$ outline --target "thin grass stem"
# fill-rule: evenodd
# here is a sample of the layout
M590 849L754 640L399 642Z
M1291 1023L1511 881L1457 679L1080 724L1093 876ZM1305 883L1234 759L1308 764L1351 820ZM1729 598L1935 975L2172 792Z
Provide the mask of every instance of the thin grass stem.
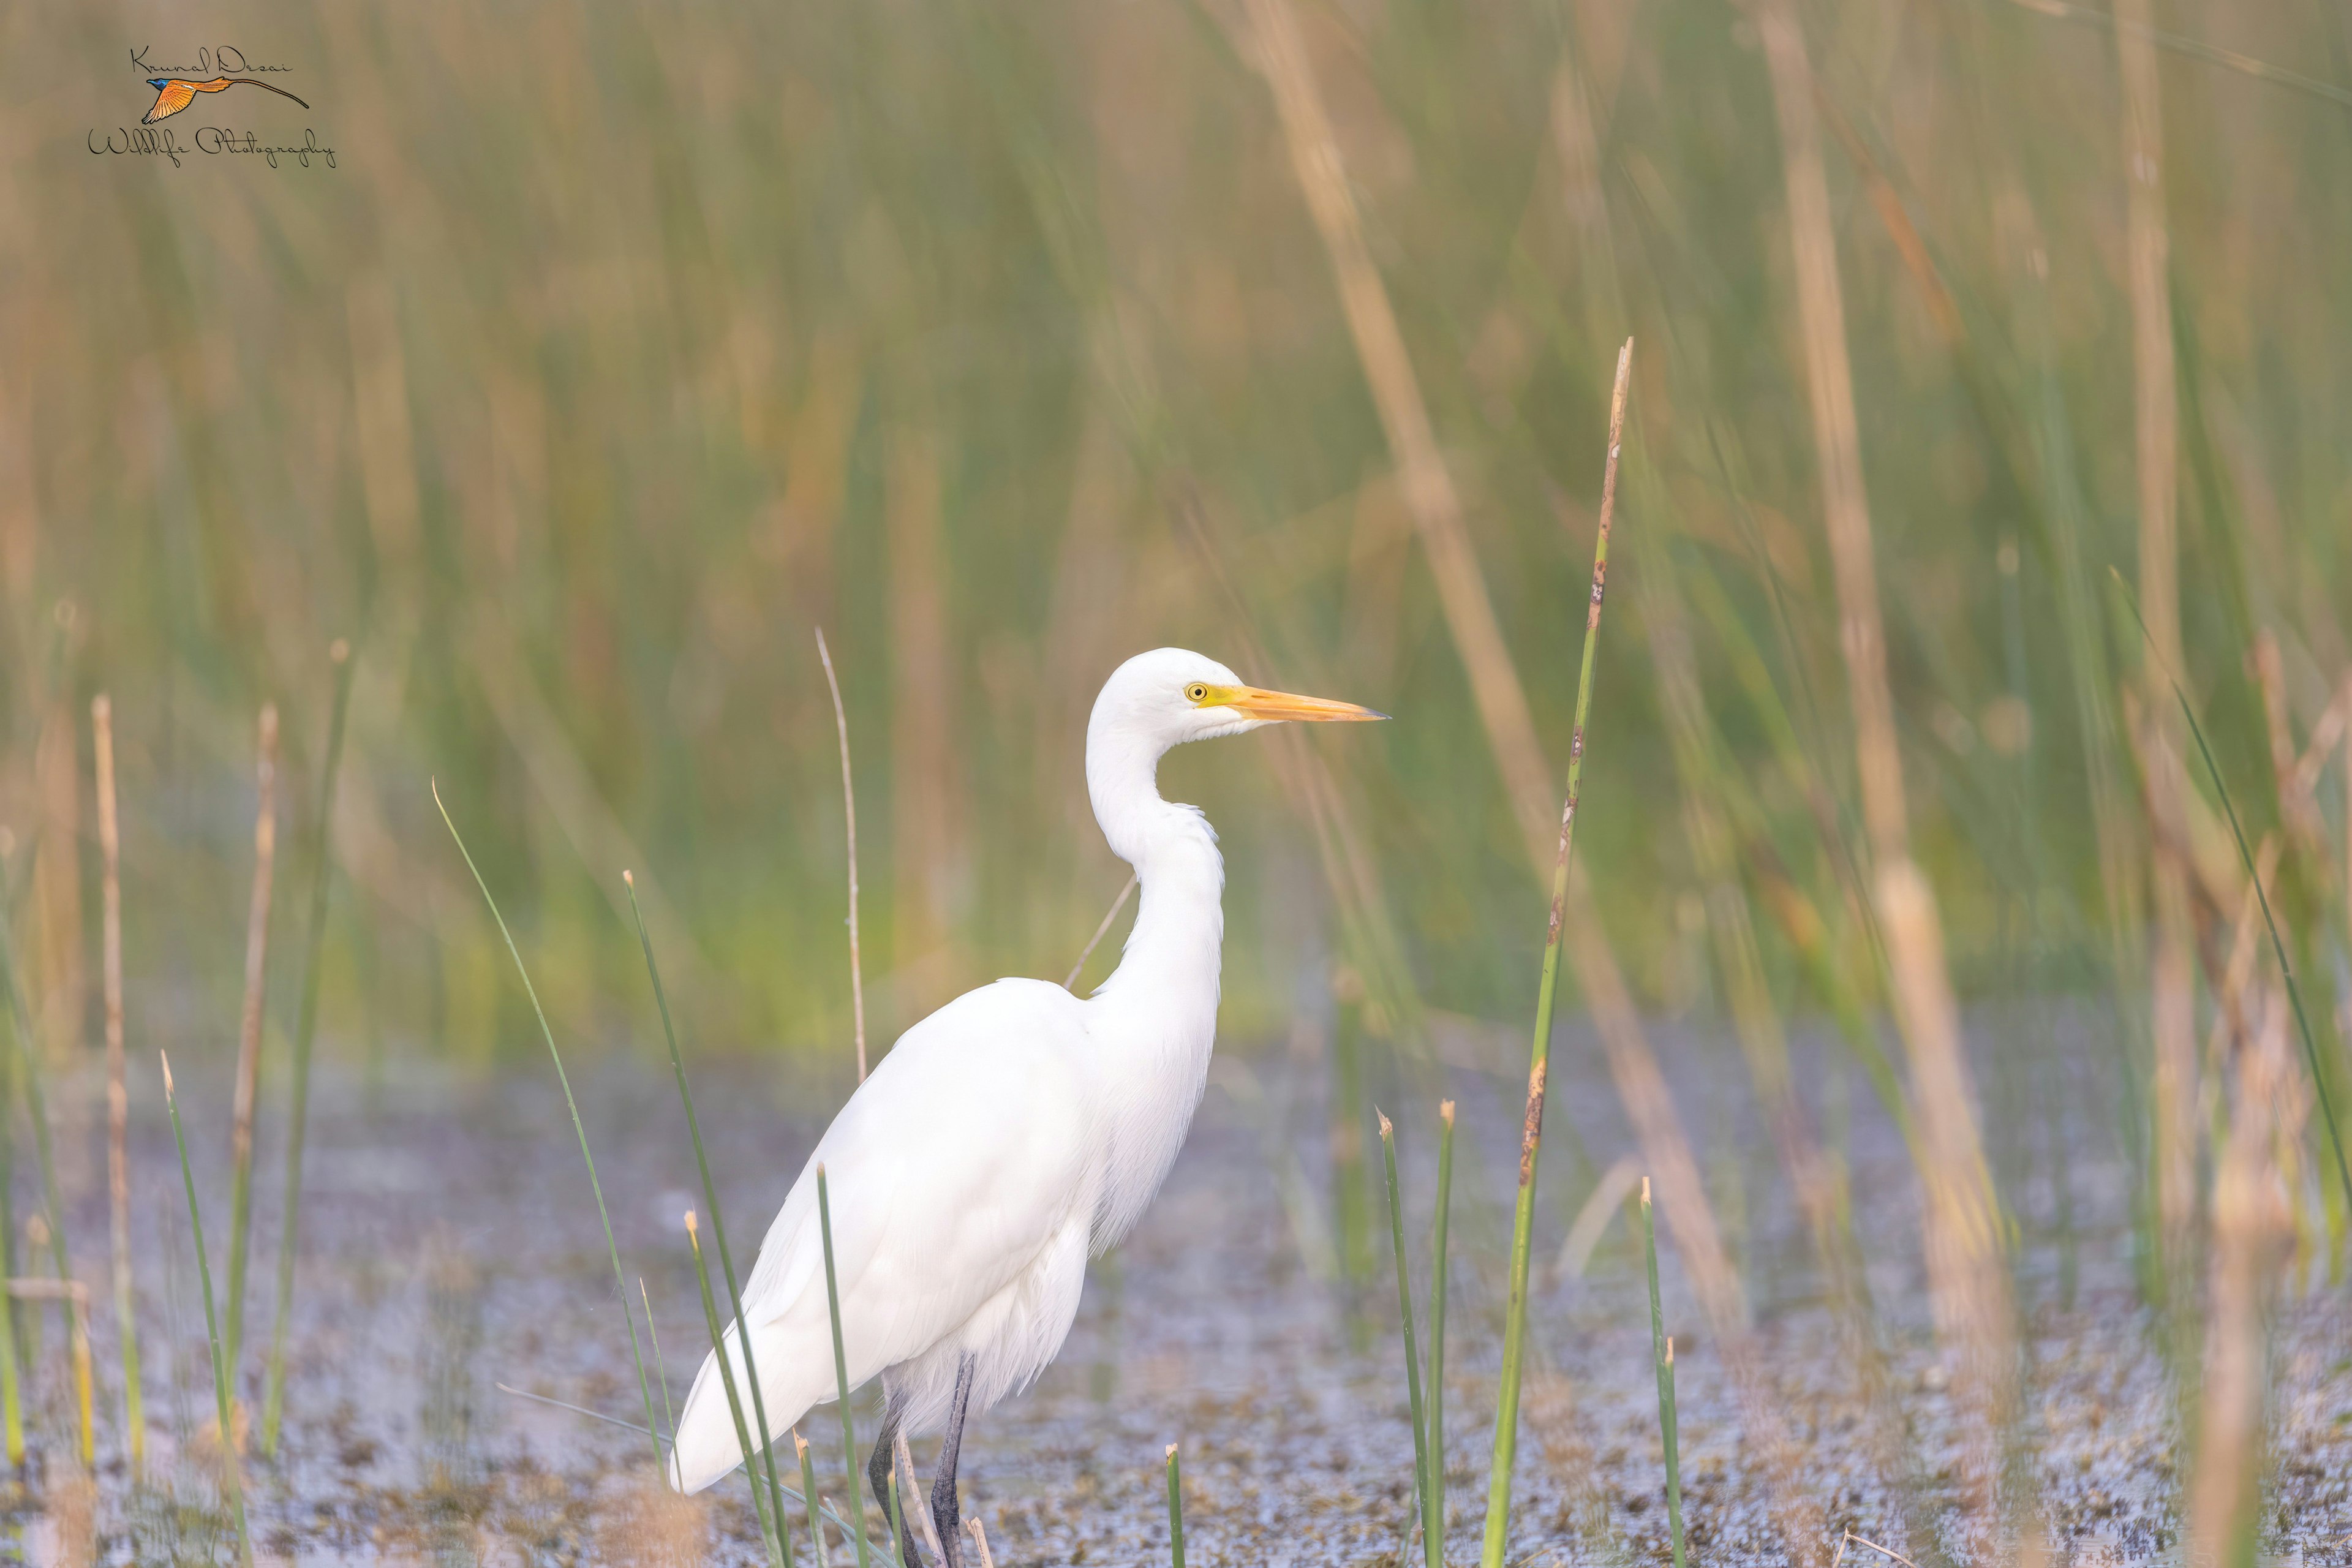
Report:
M1483 1552L1484 1568L1502 1568L1508 1533L1510 1496L1525 1353L1535 1188L1574 828L1583 766L1585 729L1591 707L1598 628L1605 591L1609 543L1633 345L1630 337L1621 351L1614 386L1591 593L1580 666L1565 802L1561 819L1537 1005L1517 1193L1505 1331Z
M644 1278L639 1276L641 1301L645 1312L649 1342L654 1352L656 1364L655 1376L662 1390L665 1428L657 1436L665 1436L674 1448L677 1428L669 1385L667 1378L666 1364L658 1341L657 1330Z
M1650 1315L1664 1463L1673 1562L1675 1568L1685 1568L1685 1542L1679 1473L1677 1406L1675 1394L1672 1340L1664 1331L1650 1179L1644 1176L1642 1182L1640 1205L1648 1286Z
M290 1338L310 1075L320 994L321 961L331 869L331 826L355 668L348 641L338 637L328 649L336 681L310 858L310 879L302 963L303 981L293 1044L282 1227L277 1268L275 1312L266 1380L260 1448L266 1456L277 1453L283 1417L287 1359Z
M1415 1455L1415 1489L1419 1502L1425 1542L1436 1534L1430 1509L1433 1493L1429 1479L1429 1452L1417 1340L1404 1236L1393 1127L1389 1118L1375 1110L1382 1154L1403 1340L1410 1413Z
M625 1306L625 1275L623 1271L608 1214L582 1120L552 1032L509 931L481 874L437 793L437 780L429 785L435 803L488 905L519 974L559 1079L585 1165L605 1238L628 1332L649 1437L658 1470L664 1462L658 1436L655 1434L651 1394L633 1314Z
M1443 1413L1444 1401L1445 1331L1448 1289L1449 1227L1456 1105L1450 1100L1440 1102L1441 1132L1436 1203L1433 1237L1433 1267L1429 1316L1429 1360L1425 1405L1428 1436L1425 1465L1428 1489L1424 1531L1424 1549L1428 1568L1444 1568L1446 1518L1444 1503L1445 1468Z
M833 1234L830 1220L829 1192L825 1167L820 1163L816 1169L818 1204L825 1271L827 1300L836 1373L837 1392L846 1468L855 1496L858 1466L836 1276ZM870 1550L863 1525L864 1509L860 1506L861 1525L854 1533L859 1568L870 1568Z
M1166 1472L1171 1537L1171 1568L1184 1568L1184 1554L1180 1451L1178 1445L1171 1444L1166 1450Z
M265 1018L268 932L273 895L276 852L276 784L278 720L275 704L265 703L259 714L257 761L257 798L255 834L255 868L248 910L245 969L245 987L236 1075L231 1143L230 1231L225 1301L225 1345L233 1384L241 1358L247 1276L250 1243L253 1138Z
M859 936L856 828L854 785L845 715L837 679L821 626L815 636L835 712L844 785L848 869L848 904L847 925L852 974L853 1015L858 1081L862 1083L868 1073Z
M2352 1205L2352 1164L2348 1164L2316 1042L2266 891L2227 784L2179 678L2154 652L2155 641L2129 584L2111 567L2111 575L2159 664L2180 709L2225 810L2242 866L2253 888L2300 1035L2322 1117L2329 1131L2331 1147L2348 1205Z
M745 1364L745 1381L749 1383L753 1421L757 1427L771 1496L782 1531L782 1503L761 1384L740 1293L725 1235L718 1194L684 1071L673 1020L637 897L633 872L625 870L622 877L662 1021L676 1080L697 1157L698 1168L722 1267L723 1277Z
M713 1298L698 1237L697 1215L688 1209L684 1221L692 1253L706 1323L732 1420L738 1436L742 1462L763 1542L771 1563L790 1568L789 1547L780 1504L772 1510L761 1489L760 1468L730 1361L724 1345L724 1331Z
M803 1500L817 1498L816 1484L810 1446L794 1427L792 1434L800 1472ZM817 1509L804 1500L804 1506L808 1514L812 1548L812 1562L815 1568L826 1568L826 1552L824 1540Z
M587 1407L545 1395L533 1394L502 1383L494 1383L493 1386L503 1394L552 1408L559 1409L635 1434L658 1436L644 1426ZM828 1502L820 1498L816 1512L824 1519L831 1521L846 1533L848 1527L832 1509ZM793 1501L805 1504L806 1496L788 1489L785 1495ZM740 1462L730 1473L743 1468Z
M134 1478L144 1472L145 1425L131 1245L128 1157L128 1102L124 1020L119 825L110 697L101 692L92 701L92 731L101 858L103 975L108 1123L108 1166L113 1300L118 1325L124 1403L126 1458Z
M1139 884L1139 878L1132 874L1095 930L1064 982L1065 989L1074 992L1088 960Z
M240 1560L247 1568L252 1568L254 1559L242 1492L234 1435L228 1365L215 1301L196 1192L167 1053L159 1053L167 1103L183 1174L207 1327L209 1350L215 1393L222 1466L222 1483L232 1514L239 1543Z

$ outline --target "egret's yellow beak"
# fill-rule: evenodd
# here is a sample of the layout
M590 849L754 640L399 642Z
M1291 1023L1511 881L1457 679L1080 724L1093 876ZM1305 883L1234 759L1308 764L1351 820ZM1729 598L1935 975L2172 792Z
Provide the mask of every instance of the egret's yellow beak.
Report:
M1230 687L1208 686L1195 700L1196 707L1229 707L1253 719L1267 721L1362 721L1386 720L1389 715L1356 704L1244 686Z

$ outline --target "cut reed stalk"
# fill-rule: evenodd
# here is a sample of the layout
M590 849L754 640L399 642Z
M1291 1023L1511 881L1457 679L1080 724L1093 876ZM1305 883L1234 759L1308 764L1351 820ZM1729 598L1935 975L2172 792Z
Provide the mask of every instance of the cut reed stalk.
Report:
M556 1072L581 1150L602 1226L627 1328L649 1438L658 1471L663 1464L660 1442L655 1429L652 1400L634 1316L625 1307L625 1280L605 1204L583 1122L552 1032L510 931L475 861L437 793L437 780L428 784L434 801L487 904L520 977Z
M827 1177L822 1163L816 1168L818 1204L825 1271L827 1300L836 1374L837 1393L846 1468L853 1496L857 1495L857 1458L836 1279ZM864 1508L857 1508L861 1521L855 1534L858 1568L870 1568L870 1551L863 1524Z
M835 712L844 785L848 869L848 929L853 998L853 1014L858 1080L863 1083L867 1072L867 1063L859 934L856 816L845 712L829 651L821 627L816 629L816 640Z
M1171 1568L1184 1568L1185 1557L1184 1552L1180 1455L1179 1445L1171 1444L1166 1450L1166 1474L1171 1537Z
M699 1243L697 1214L688 1210L684 1221L690 1247L709 1335L737 1435L745 1474L765 1549L772 1563L791 1568L789 1542L780 1502L771 1510L770 1500L761 1489L760 1468L730 1359L725 1350L724 1331L716 1307Z
M1510 1496L1525 1352L1535 1189L1574 829L1593 681L1598 629L1605 592L1608 553L1633 350L1630 337L1621 350L1614 385L1591 592L1580 665L1565 801L1561 816L1538 996L1517 1183L1505 1330L1483 1551L1484 1568L1502 1568L1508 1534Z
M1431 1510L1432 1494L1426 1422L1400 1194L1393 1127L1389 1118L1375 1110L1383 1153L1385 1179L1402 1325L1410 1412L1415 1457L1415 1489L1420 1507L1426 1552L1436 1533Z
M2261 1501L2270 1311L2277 1271L2293 1223L2287 1207L2290 1179L2277 1168L2275 1153L2282 1142L2299 1142L2305 1100L2290 1089L2292 1072L2275 1000L2271 999L2263 1026L2237 1051L2237 1100L2218 1153L2212 1193L2208 1331L2199 1382L2197 1458L2188 1482L2188 1562L2252 1568L2261 1531Z
M973 1537L981 1560L981 1568L994 1568L992 1554L989 1546L983 1523L977 1516L966 1521L966 1528Z
M134 1478L143 1472L145 1425L131 1247L127 1140L128 1104L125 1049L119 827L110 697L101 692L92 701L92 725L102 883L102 951L108 1122L108 1166L113 1301L118 1325L125 1415L125 1457Z
M712 1226L750 1388L752 1414L760 1439L757 1452L764 1454L767 1480L779 1531L782 1531L783 1507L760 1375L723 1223L719 1199L683 1068L682 1058L664 986L637 898L634 872L624 869L623 880L664 1028L674 1073L696 1155L705 1204L712 1215Z
M276 837L276 782L278 721L275 704L265 703L259 714L257 763L257 798L255 839L256 863L248 909L243 1000L232 1125L229 1253L224 1306L226 1320L225 1342L233 1384L241 1356L246 1279L250 1240L252 1151L266 1001L268 939L274 883Z
M894 1435L894 1472L900 1479L902 1487L910 1494L920 1496L919 1479L915 1470L907 1433L903 1426ZM922 1539L942 1564L947 1561L947 1553L929 1509L919 1509L916 1515L917 1528Z
M320 986L321 960L331 868L331 826L355 668L348 641L337 637L328 649L335 672L335 688L310 858L310 876L302 963L302 985L293 1044L282 1227L277 1267L275 1313L266 1380L260 1448L266 1456L277 1453L282 1422L297 1258L310 1082Z
M167 1054L159 1052L166 1100L182 1169L208 1334L208 1344L215 1393L224 1494L230 1507L239 1543L240 1558L246 1568L253 1568L254 1555L247 1527L233 1430L230 1372L213 1291L196 1191Z
M1433 1265L1429 1321L1429 1362L1425 1405L1428 1434L1426 1461L1428 1489L1424 1527L1424 1551L1429 1568L1443 1568L1445 1527L1445 1458L1443 1415L1444 1397L1445 1333L1448 1289L1449 1225L1456 1105L1450 1100L1440 1102L1441 1132L1436 1203L1433 1236Z
M889 1472L887 1488L892 1542L898 1563L912 1564L919 1561L910 1553L906 1535L900 1497L900 1485L898 1467L894 1464Z
M1678 1417L1674 1382L1672 1340L1664 1331L1662 1306L1650 1179L1645 1176L1642 1181L1640 1204L1661 1428L1674 1568L1685 1568L1685 1537L1681 1503L1678 1449Z

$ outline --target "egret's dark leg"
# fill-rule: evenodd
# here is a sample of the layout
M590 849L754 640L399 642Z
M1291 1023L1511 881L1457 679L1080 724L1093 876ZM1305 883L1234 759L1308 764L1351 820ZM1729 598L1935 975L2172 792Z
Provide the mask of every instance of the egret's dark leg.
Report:
M933 1517L946 1568L961 1568L961 1525L956 1483L961 1441L974 1374L974 1361L969 1356L961 1361L930 1499Z
M868 1480L882 1513L887 1538L890 1519L890 1483L902 1414L900 1401L886 1394L881 1431L867 1467ZM910 1532L902 1541L905 1568L925 1568ZM901 1518L905 1516L908 1500L901 1500Z

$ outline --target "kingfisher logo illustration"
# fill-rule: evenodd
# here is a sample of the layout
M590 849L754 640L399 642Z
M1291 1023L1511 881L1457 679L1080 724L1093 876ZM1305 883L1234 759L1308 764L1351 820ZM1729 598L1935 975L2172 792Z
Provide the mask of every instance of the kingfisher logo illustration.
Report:
M301 168L338 167L334 148L321 143L316 129L305 126L300 142L266 141L260 132L203 123L187 132L184 124L163 125L196 104L200 95L220 95L237 86L252 86L309 110L309 100L268 79L291 73L290 66L257 62L238 47L226 44L196 49L194 66L159 67L148 59L148 47L130 49L131 62L154 97L136 126L119 126L105 133L92 128L86 142L91 154L160 156L175 168L184 167L190 154L257 156L272 170L290 163ZM234 100L258 106L265 101L241 94Z
M201 82L173 77L149 79L148 85L158 90L156 99L141 123L149 126L180 112L190 105L197 93L219 93L235 85L253 85L281 95L308 109L308 103L294 94L257 78L241 76L220 76Z

